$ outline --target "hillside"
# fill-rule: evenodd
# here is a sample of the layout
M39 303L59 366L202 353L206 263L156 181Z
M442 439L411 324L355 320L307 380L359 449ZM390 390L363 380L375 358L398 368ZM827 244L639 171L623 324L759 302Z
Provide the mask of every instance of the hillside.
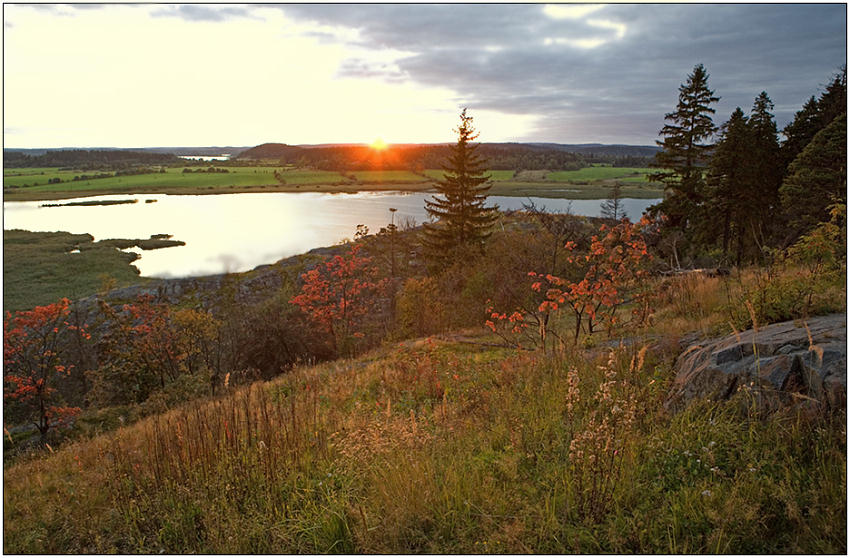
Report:
M365 145L294 146L274 143L266 143L244 151L237 156L235 160L272 160L287 164L312 167L320 169L346 171L379 168L394 170L416 170L440 168L451 148L445 144L393 145L379 151ZM554 144L484 143L478 145L477 151L492 170L543 170L575 170L599 161L623 166L645 166L657 150L652 148L627 146L573 146Z
M659 407L669 384L671 346L666 341L550 359L538 354L454 341L452 336L411 341L373 351L359 358L300 368L271 382L235 389L216 399L195 402L120 430L66 447L52 455L4 469L4 553L329 553L844 553L846 528L844 416L810 418L792 412L767 422L746 406L699 405L671 418Z
M85 150L79 149L57 150L48 150L39 154L30 154L21 151L4 149L4 166L19 168L67 167L78 169L122 168L131 166L146 165L163 165L176 164L182 161L177 156L169 153L161 153L125 150Z

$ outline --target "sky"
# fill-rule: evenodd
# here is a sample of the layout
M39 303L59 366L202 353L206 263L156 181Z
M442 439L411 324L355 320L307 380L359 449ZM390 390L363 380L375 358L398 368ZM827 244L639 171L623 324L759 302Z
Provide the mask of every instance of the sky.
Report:
M739 106L748 112L761 90L771 96L778 125L783 128L811 95L818 95L846 60L846 4L798 4L218 4L4 4L3 97L4 147L57 147L250 146L268 142L295 144L340 143L424 143L453 141L461 108L467 107L483 142L520 141L654 145L666 114L675 109L679 88L697 63L709 71L709 85L720 98L714 119L719 126Z

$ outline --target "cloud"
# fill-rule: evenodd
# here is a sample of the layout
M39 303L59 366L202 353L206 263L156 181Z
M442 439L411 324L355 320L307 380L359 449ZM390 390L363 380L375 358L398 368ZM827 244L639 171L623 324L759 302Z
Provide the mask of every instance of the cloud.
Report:
M396 81L405 77L424 86L450 87L469 108L539 116L538 127L530 135L545 134L541 139L587 141L614 135L617 129L632 140L652 143L663 123L663 115L675 107L678 87L697 63L704 63L711 75L709 84L721 98L715 121L724 122L735 106L750 107L757 93L765 89L777 105L777 119L782 126L845 59L845 9L843 5L640 5L306 5L282 5L285 15L296 20L355 29L359 39L350 46L377 51L393 49L410 53L395 60L391 72L363 62L358 55L342 64L339 75Z
M240 7L214 8L202 5L188 4L176 6L169 6L151 13L152 17L176 17L191 22L223 22L231 20L234 18L257 18L248 7Z
M549 17L555 19L577 19L594 12L604 7L604 5L545 5L542 12Z
M351 58L344 61L337 72L337 76L345 78L370 79L377 78L390 83L401 83L408 80L409 76L393 65L385 63L374 63L361 59Z

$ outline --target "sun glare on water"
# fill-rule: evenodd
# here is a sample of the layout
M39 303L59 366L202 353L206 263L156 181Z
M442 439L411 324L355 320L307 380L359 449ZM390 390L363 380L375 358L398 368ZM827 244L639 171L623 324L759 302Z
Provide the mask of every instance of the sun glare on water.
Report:
M383 150L387 148L388 146L389 145L380 138L377 138L370 144L371 148L375 149L376 150Z

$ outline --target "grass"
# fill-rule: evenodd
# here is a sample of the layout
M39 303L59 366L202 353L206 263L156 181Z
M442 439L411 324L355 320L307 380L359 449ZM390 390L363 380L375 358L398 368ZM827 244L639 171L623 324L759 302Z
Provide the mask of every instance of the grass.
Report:
M546 174L546 179L559 182L594 181L616 179L631 179L642 180L645 175L653 171L654 169L644 168L611 167L605 166L594 166L577 170L565 171L556 171Z
M493 185L489 192L490 195L575 199L605 199L609 197L611 192L611 185L597 183L593 184L549 183L519 182L498 182ZM621 190L621 198L655 199L662 197L664 190L647 184L638 184L636 185L622 185Z
M108 194L159 193L182 194L205 194L259 192L352 192L374 190L426 191L433 188L432 180L442 178L443 170L428 169L419 174L407 171L356 171L348 173L263 166L259 167L228 167L229 173L184 173L183 168L195 169L204 167L189 167L167 168L167 172L76 181L71 180L85 171L60 171L56 169L4 169L4 198L9 201L64 199ZM624 197L652 199L660 197L663 191L659 186L645 183L640 173L649 169L593 167L577 171L528 171L494 170L488 171L493 183L491 195L580 199L604 199L610 194L611 180L622 181ZM59 177L64 182L48 185L48 180ZM284 184L277 181L275 171L283 178Z
M133 254L122 252L107 244L93 243L91 235L62 232L39 233L19 230L5 230L4 236L3 303L4 311L12 311L30 309L37 305L51 304L64 297L75 299L95 294L102 285L105 275L115 279L118 287L142 282L137 269L130 264L137 256ZM80 252L70 253L79 246Z
M846 421L843 414L814 418L792 413L761 421L741 405L698 406L671 418L659 408L671 373L661 354L623 349L596 359L574 354L556 360L499 349L422 340L380 349L362 357L298 369L274 381L235 390L219 399L193 403L119 430L7 468L4 477L4 551L8 553L458 553L842 553L846 551ZM609 400L597 398L603 383ZM619 450L612 459L604 444Z
M393 170L383 171L378 170L376 171L354 171L349 174L359 181L365 183L403 183L407 182L416 183L421 183L427 181L423 176L409 171L397 171Z

